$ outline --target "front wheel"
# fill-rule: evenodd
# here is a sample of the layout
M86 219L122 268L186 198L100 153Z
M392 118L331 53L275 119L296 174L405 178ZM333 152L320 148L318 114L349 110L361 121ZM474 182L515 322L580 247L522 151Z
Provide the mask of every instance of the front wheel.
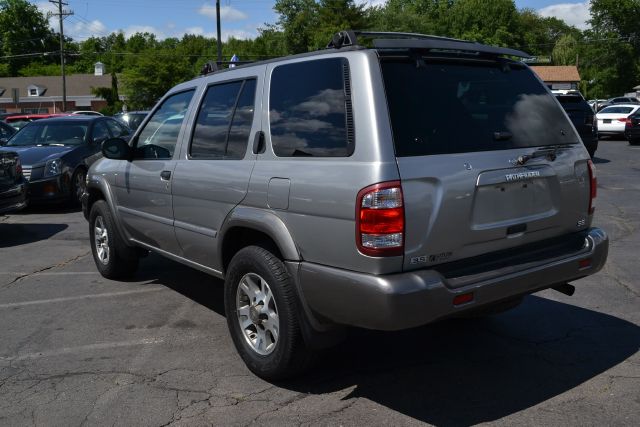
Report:
M266 249L255 246L249 246L239 251L233 258L229 266L225 283L225 309L228 327L236 349L247 366L257 376L269 380L280 380L299 374L310 365L313 359L313 353L307 348L300 330L300 315L299 304L293 284L282 261Z
M85 169L79 168L72 176L69 198L70 203L78 207L81 203L81 198L86 188L86 175L87 173Z
M107 204L104 200L99 200L93 204L90 213L89 221L90 227L90 242L94 260L97 268L103 277L110 279L122 279L127 278L133 275L137 269L139 258L135 250L124 245L115 227L115 223L110 210Z

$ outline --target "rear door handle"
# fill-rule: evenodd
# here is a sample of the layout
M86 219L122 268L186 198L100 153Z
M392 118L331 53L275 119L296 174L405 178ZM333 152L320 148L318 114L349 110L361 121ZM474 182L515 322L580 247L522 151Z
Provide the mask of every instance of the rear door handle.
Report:
M161 180L168 181L170 180L171 176L171 171L162 171L160 175L161 179Z

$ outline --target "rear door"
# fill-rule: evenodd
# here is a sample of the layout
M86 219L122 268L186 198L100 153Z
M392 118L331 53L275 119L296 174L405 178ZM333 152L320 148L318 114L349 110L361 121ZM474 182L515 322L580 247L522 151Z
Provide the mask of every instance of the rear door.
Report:
M414 58L399 58L381 59L398 166L404 195L406 222L405 269L413 269L498 251L574 232L587 227L589 197L587 156L578 136L557 101L524 64L501 61L467 61L430 57L421 63Z
M255 113L255 103L262 86L262 78L257 71L264 71L262 67L234 72L234 80L216 81L209 84L204 91L197 113L191 121L190 135L185 142L174 172L173 185L173 202L176 236L185 258L216 270L221 270L216 254L218 233L227 214L244 199L256 157L249 143L261 129L260 116Z

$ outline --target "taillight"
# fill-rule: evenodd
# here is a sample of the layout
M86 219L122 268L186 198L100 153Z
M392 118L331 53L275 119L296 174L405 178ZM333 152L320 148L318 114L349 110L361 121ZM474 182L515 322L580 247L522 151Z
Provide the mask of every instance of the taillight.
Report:
M618 121L622 122L628 125L632 124L631 123L631 119L627 118L619 118Z
M400 180L376 184L363 189L357 194L356 209L356 244L361 253L371 256L395 256L403 254L404 244L404 211L402 190Z
M20 158L17 158L16 161L16 176L18 177L22 176L23 171L22 168Z
M590 186L589 209L589 214L593 214L595 209L594 202L595 197L596 199L597 191L597 183L596 170L594 165L592 161L588 159L588 167Z

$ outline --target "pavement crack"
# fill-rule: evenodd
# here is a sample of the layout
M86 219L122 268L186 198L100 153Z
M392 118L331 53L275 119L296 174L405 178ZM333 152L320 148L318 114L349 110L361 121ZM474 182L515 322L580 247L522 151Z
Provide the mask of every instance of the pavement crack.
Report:
M42 268L28 273L22 274L18 276L9 282L0 285L0 288L10 288L12 285L32 276L47 271L58 268L61 268L70 264L92 253L90 250L77 256L70 258L59 263Z

